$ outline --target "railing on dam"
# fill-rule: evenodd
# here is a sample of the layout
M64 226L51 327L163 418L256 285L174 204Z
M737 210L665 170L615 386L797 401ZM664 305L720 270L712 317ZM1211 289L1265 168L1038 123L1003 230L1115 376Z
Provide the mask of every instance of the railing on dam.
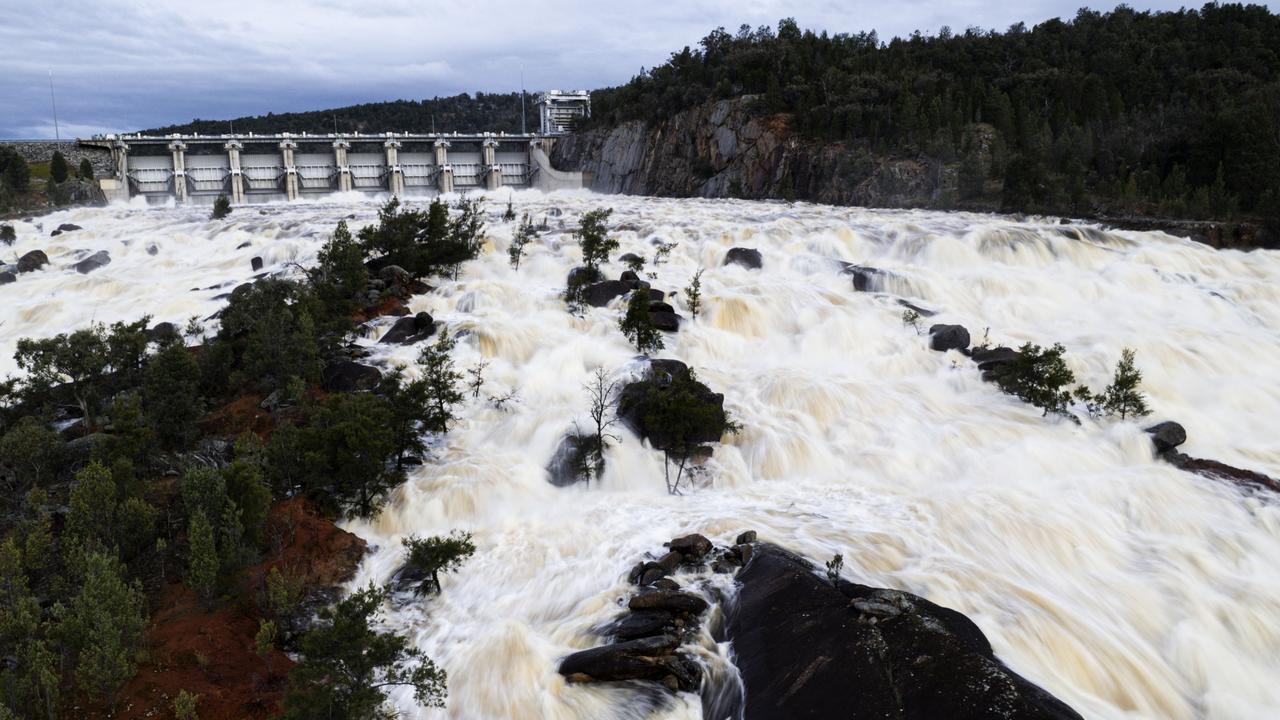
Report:
M551 168L545 153L553 140L539 135L508 135L500 133L422 135L405 133L308 135L304 134L250 135L148 137L139 135L106 136L77 141L83 145L110 149L115 167L111 197L141 195L151 198L174 197L178 202L227 194L234 203L274 199L294 199L300 195L350 190L389 194L444 192L476 188L495 189L506 186L556 188L581 186L581 173L562 173Z

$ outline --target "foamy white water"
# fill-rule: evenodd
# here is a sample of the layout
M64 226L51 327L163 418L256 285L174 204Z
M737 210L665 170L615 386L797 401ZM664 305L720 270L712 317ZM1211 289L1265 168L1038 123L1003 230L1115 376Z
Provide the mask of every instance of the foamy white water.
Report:
M624 431L600 487L556 489L544 471L559 439L588 409L583 385L599 365L621 379L643 367L616 327L622 302L572 318L557 295L580 255L569 233L553 231L529 248L518 273L506 263L512 224L497 220L506 192L489 200L491 241L483 257L411 304L465 335L455 354L461 369L487 358L485 393L462 408L462 419L376 520L349 525L375 547L354 583L385 582L404 560L400 538L466 529L480 549L436 598L398 602L387 617L450 672L448 710L419 710L407 694L394 697L407 718L640 718L652 710L629 689L567 685L555 671L560 656L600 643L590 629L614 617L629 591L624 575L637 559L678 533L701 532L723 544L745 528L819 560L841 551L849 579L908 590L971 616L1010 666L1093 718L1258 718L1280 715L1280 505L1155 461L1141 424L1050 419L980 380L976 368L960 355L936 353L900 320L902 308L890 294L856 293L834 259L896 272L885 289L940 313L927 322L958 322L1000 344L1064 342L1076 376L1100 389L1124 346L1135 348L1156 420L1175 419L1187 426L1189 453L1280 476L1280 371L1280 252L1222 252L1157 233L1107 233L961 213L897 212L772 203L516 193L516 212L562 209L567 226L585 209L612 205L621 249L652 258L654 239L680 243L652 283L665 291L682 288L702 265L706 313L671 337L662 355L689 362L745 428L716 449L709 486L678 498L665 494L660 455ZM215 297L251 277L250 257L263 256L269 270L311 259L337 221L354 213L353 228L375 219L375 201L353 197L237 210L227 221L207 221L207 209L119 207L66 211L17 228L19 240L4 258L44 248L54 267L0 288L0 367L11 372L15 339L151 313L157 321L209 315L223 303ZM67 269L79 251L109 250L113 264L85 277ZM699 698L688 694L656 710L659 718L701 718ZM765 268L720 267L734 245L760 249ZM418 348L376 348L379 362L408 362ZM482 396L515 389L520 401L504 413ZM65 221L85 228L50 240L48 231ZM725 651L706 642L705 660L719 667Z

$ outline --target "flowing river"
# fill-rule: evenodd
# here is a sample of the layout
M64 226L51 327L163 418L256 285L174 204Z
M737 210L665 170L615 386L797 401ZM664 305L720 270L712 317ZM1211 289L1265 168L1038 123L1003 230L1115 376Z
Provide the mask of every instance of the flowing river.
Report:
M1144 425L1171 418L1188 428L1186 452L1280 477L1280 253L1221 251L1163 234L1120 232L975 214L869 210L794 204L515 192L514 207L550 224L514 271L506 252L515 224L501 221L506 191L488 198L489 241L483 256L411 303L462 336L454 355L461 371L488 360L479 399L468 396L456 425L374 520L347 524L373 548L353 585L387 581L403 562L402 537L469 530L479 551L459 572L446 576L440 598L394 600L385 618L449 671L448 710L419 709L407 693L392 696L407 718L701 718L701 700L618 687L569 685L555 672L560 656L602 642L591 630L618 615L631 565L675 535L698 531L724 545L745 528L820 561L842 552L846 578L910 591L967 614L986 632L1001 660L1091 718L1258 718L1280 716L1280 504L1155 460ZM39 247L53 266L0 287L0 372L12 372L16 339L148 315L177 323L214 313L232 287L251 278L250 257L261 256L270 272L308 264L340 218L356 227L376 219L374 199L337 196L325 200L237 209L226 221L208 221L208 209L129 206L70 210L17 226L18 242L0 251L5 262ZM645 367L617 328L622 300L574 318L558 295L580 254L571 233L580 212L609 206L620 250L645 256L655 289L681 290L701 266L705 311L690 322L682 291L672 303L687 321L658 356L682 359L724 399L743 430L716 447L702 485L680 497L665 492L661 455L621 428L599 485L556 488L545 469L564 433L587 422L587 383L596 367L624 380ZM929 351L927 339L903 324L900 297L939 314L922 322L964 323L979 341L988 326L993 344L1063 343L1076 378L1100 390L1125 346L1135 349L1153 414L1142 422L1051 419L983 381L966 357ZM879 292L856 292L836 260L889 270ZM419 348L375 345L387 320L367 338L379 364L410 362ZM714 674L732 678L731 650L705 638L701 656ZM728 248L758 248L764 269L721 266ZM99 250L111 253L111 264L86 276L68 268L75 258ZM654 241L679 243L664 263L653 265ZM48 231L65 221L84 227L51 239ZM515 391L516 399L501 410L486 398ZM724 576L705 579L731 591Z

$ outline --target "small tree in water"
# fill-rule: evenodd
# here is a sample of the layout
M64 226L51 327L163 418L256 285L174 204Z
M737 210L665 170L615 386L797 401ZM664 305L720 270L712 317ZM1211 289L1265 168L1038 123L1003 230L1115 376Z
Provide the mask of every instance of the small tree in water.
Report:
M608 261L609 254L617 248L619 244L617 240L609 237L608 219L614 210L610 209L599 208L583 214L577 235L582 252L584 264L593 271L598 271L599 265Z
M1070 418L1068 406L1072 399L1072 392L1066 388L1075 382L1075 377L1063 359L1064 347L1058 343L1049 348L1044 348L1028 342L1019 349L1017 358L1006 365L1003 372L996 379L1001 389L1043 410L1043 414L1055 413Z
M1139 388L1143 375L1135 366L1135 352L1131 349L1125 348L1114 372L1113 380L1104 390L1100 397L1104 409L1110 414L1119 414L1123 421L1129 416L1142 417L1150 413L1145 396Z
M649 311L649 290L641 289L631 292L626 313L619 322L619 327L630 342L636 346L638 352L647 355L652 352L663 349L664 345L662 334L653 324Z
M591 383L586 387L590 404L589 414L593 425L592 434L587 436L579 436L580 443L585 443L585 447L581 447L584 467L578 469L589 479L593 477L598 480L602 476L605 464L604 453L611 441L616 442L620 439L609 430L617 422L616 409L618 401L618 382L609 380L603 367L596 369Z
M694 371L677 372L667 385L651 381L645 393L641 410L645 427L660 430L660 436L653 441L664 450L664 474L669 493L680 494L681 485L686 478L686 469L688 461L702 443L717 440L725 433L738 432L739 426L729 418L720 403L698 379Z
M428 577L417 586L417 594L424 594L428 592L440 593L442 588L439 577L439 573L456 571L469 558L474 554L475 548L469 533L456 531L447 536L438 536L422 539L414 535L402 540L404 546L408 551L408 565Z
M431 707L443 707L446 694L446 673L401 635L375 630L375 619L386 597L386 591L371 585L331 607L320 610L320 622L303 637L300 648L303 659L290 672L290 685L284 700L283 720L386 720L396 716L385 707L385 688L410 686L418 703Z
M227 217L231 212L231 204L229 198L224 194L217 197L214 202L211 217L211 219L217 220Z
M834 585L838 583L843 566L843 557L841 553L836 553L831 560L825 563L826 569L826 574L829 581Z
M537 236L537 232L533 227L529 215L525 213L520 224L514 234L508 250L509 259L513 269L518 270L524 251L525 246Z
M701 310L702 305L701 278L704 270L701 267L694 275L688 287L685 288L686 303L692 317L696 318Z

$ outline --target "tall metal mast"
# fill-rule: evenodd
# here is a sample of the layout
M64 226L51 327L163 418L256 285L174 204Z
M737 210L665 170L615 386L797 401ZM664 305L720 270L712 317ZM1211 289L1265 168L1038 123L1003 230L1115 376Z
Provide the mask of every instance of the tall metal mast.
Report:
M49 82L51 97L51 102L55 127L55 135L56 141L60 143L60 132L56 107L56 98L54 91L53 74L51 68L48 70L49 78Z
M525 101L525 97L523 64L522 62L520 73L521 105L521 110L522 134L527 134L526 118Z

